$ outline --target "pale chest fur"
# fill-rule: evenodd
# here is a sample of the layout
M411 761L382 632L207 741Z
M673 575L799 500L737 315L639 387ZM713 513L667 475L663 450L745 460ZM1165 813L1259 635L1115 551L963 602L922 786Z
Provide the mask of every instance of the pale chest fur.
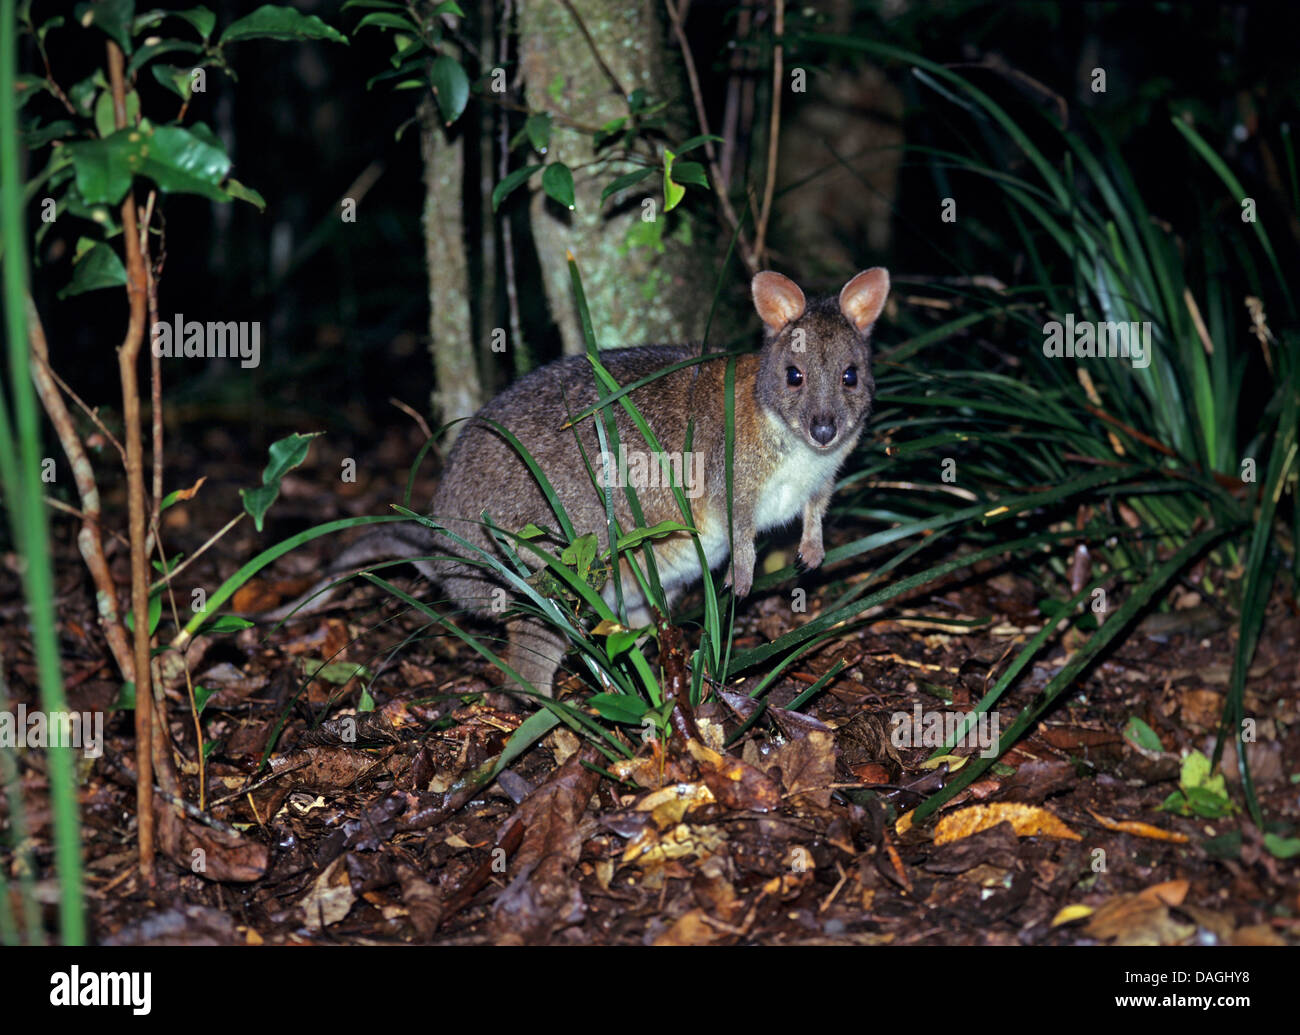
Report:
M794 434L768 413L769 441L775 443L779 460L760 488L755 505L754 530L760 532L786 524L803 515L803 508L813 497L830 488L845 457L854 444L851 439L835 450L826 452L815 451L801 441L791 440Z

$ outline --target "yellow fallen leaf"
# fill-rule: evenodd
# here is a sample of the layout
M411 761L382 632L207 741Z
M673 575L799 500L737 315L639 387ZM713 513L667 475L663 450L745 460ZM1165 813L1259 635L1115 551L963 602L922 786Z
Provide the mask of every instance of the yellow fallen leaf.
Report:
M1081 904L1075 904L1061 908L1052 920L1050 926L1057 927L1090 916L1094 911L1093 907Z
M1019 803L995 803L970 806L944 817L936 827L934 843L940 845L961 839L991 828L1002 822L1010 822L1018 837L1048 836L1072 840L1082 840L1081 836L1073 831L1055 815L1043 808Z
M942 764L948 763L950 772L955 772L960 769L968 762L968 756L942 755L925 761L920 764L919 768L927 770L936 769Z
M1167 831L1149 824L1138 821L1118 821L1100 815L1088 808L1089 813L1105 828L1112 831L1128 833L1140 837L1176 843L1187 843L1190 839L1185 835L1177 832Z

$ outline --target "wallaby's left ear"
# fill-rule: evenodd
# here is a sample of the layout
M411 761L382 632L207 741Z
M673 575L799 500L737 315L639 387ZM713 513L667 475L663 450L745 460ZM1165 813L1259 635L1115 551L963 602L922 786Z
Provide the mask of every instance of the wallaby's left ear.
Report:
M872 324L878 319L889 293L890 281L888 271L880 266L859 273L846 284L840 293L839 302L842 314L861 334L865 334Z

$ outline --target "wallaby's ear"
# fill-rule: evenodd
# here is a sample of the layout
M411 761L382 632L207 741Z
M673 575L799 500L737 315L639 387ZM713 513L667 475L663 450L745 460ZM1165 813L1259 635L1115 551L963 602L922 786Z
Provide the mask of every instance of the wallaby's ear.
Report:
M766 271L755 274L751 285L752 295L756 309L765 326L774 334L803 314L806 304L805 296L799 287L787 277L774 272Z
M890 281L887 269L876 267L859 273L846 284L840 293L839 300L841 313L863 335L879 317L889 293Z

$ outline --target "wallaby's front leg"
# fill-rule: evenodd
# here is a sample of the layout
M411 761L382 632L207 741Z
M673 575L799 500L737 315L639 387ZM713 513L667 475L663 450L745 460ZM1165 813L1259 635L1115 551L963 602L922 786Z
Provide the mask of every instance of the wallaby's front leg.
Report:
M806 569L815 569L820 565L825 555L822 530L822 524L834 487L833 480L827 484L824 490L813 496L804 506L802 535L799 550L799 555Z
M734 530L733 555L731 561L731 570L723 584L732 587L736 598L742 598L748 595L752 588L756 560L755 543L756 533L752 527L742 527L738 525Z

